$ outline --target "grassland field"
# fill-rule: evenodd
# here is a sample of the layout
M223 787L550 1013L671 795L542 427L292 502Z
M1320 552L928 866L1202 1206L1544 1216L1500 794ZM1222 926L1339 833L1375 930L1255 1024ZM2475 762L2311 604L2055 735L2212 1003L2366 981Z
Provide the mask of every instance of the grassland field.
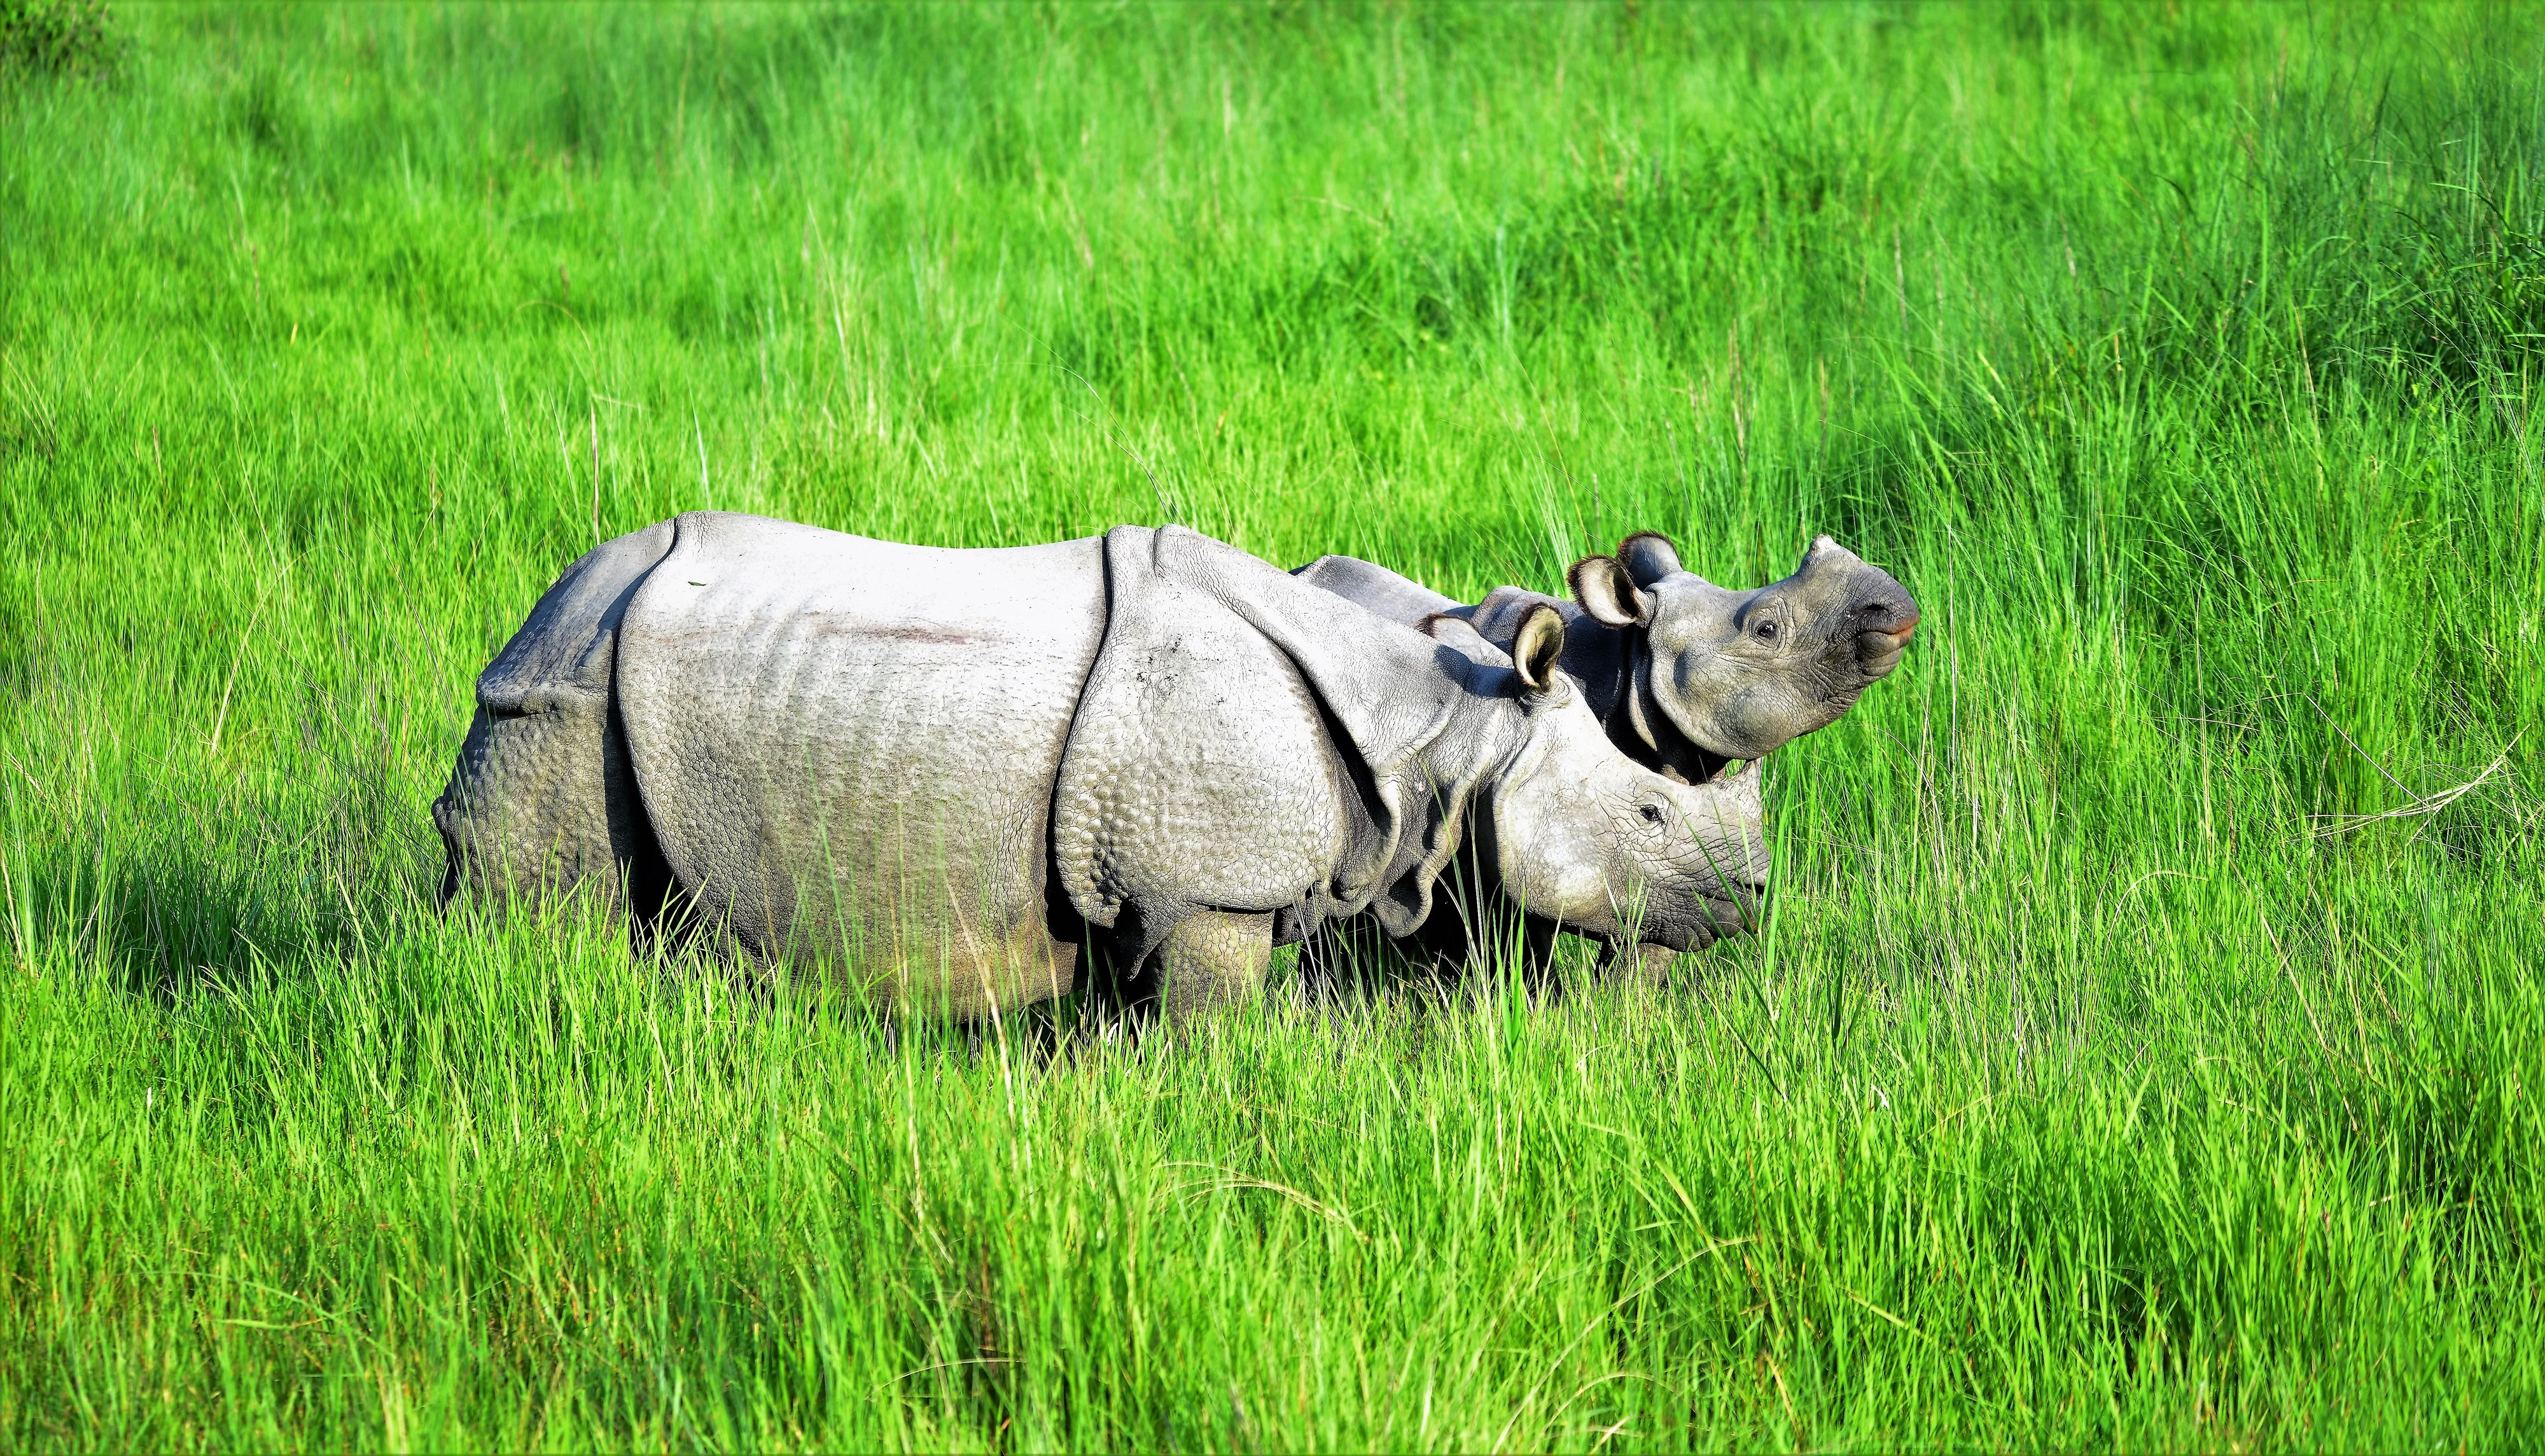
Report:
M1132 6L119 8L112 68L0 73L0 1448L2521 1449L2545 1436L2545 13L2524 5ZM536 921L435 914L442 853L426 817L468 717L471 679L561 566L600 539L703 505L932 544L997 545L1182 521L1285 565L1348 550L1469 595L1657 527L1718 583L1771 580L1825 529L1908 583L1926 613L1908 660L1846 719L1764 762L1778 868L1765 932L1688 961L1664 993L1593 987L1553 1007L1374 990L1071 1056L878 1020L821 986L753 999L569 909Z

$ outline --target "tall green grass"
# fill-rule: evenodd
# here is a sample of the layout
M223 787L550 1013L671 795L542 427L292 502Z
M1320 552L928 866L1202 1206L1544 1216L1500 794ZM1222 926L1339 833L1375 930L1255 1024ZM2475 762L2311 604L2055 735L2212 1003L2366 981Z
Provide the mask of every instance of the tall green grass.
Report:
M2545 27L2525 8L1623 8L136 9L115 73L0 78L0 1440L12 1446L2524 1447L2545 1424L2539 672L2545 664ZM1574 555L1657 527L1716 581L1766 580L1827 529L1909 584L1927 614L1907 663L1843 722L1767 761L1780 880L1765 934L1698 959L1667 994L1272 1005L1190 1036L1043 1057L1027 1041L882 1027L808 988L738 1001L720 976L637 957L608 924L440 921L428 821L482 664L560 566L602 537L708 504L915 541L986 546L1182 520L1285 564L1346 549L1461 592L1554 581Z

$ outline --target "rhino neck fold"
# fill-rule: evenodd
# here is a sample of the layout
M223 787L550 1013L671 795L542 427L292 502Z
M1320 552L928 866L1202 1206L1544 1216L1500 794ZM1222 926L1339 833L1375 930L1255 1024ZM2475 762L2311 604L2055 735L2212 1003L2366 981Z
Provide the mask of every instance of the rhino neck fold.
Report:
M1695 784L1709 781L1732 760L1711 752L1689 740L1671 718L1653 690L1650 676L1656 667L1647 635L1640 629L1620 634L1626 639L1621 680L1611 706L1600 715L1610 739L1630 760L1682 782Z
M1664 744L1655 724L1668 722L1662 719L1647 679L1650 663L1649 641L1641 631L1631 633L1625 651L1623 679L1610 711L1601 715L1611 739L1635 757L1626 734L1646 751L1657 754Z
M1469 795L1491 791L1527 747L1529 734L1525 710L1511 698L1479 692L1461 700L1426 755L1426 765L1446 781L1458 782Z
M1416 934L1432 917L1437 881L1490 816L1487 808L1498 784L1525 749L1529 738L1522 709L1509 698L1468 689L1452 700L1419 744L1410 745L1403 786L1395 796L1401 819L1385 868L1334 910L1344 913L1369 908L1387 932L1400 937Z

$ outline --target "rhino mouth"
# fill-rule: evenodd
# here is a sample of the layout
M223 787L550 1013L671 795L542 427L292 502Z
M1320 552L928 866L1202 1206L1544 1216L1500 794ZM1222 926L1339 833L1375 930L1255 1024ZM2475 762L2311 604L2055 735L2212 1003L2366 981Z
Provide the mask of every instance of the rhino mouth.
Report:
M1701 951L1722 940L1756 932L1762 923L1764 891L1736 895L1700 894L1693 910L1686 920L1671 924L1648 924L1641 929L1641 939L1681 952Z
M1856 652L1858 670L1868 683L1887 676L1901 661L1915 628L1902 628L1895 632L1866 632L1859 636Z
M1856 621L1854 645L1857 666L1867 683L1887 675L1897 664L1912 639L1921 616L1913 603L1878 600L1861 605L1850 614Z

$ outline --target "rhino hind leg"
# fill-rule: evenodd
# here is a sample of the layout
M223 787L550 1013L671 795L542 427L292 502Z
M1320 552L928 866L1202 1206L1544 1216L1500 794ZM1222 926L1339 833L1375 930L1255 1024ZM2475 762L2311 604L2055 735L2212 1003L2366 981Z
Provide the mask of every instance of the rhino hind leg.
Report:
M651 930L676 919L677 887L647 823L616 713L603 704L573 704L539 712L505 714L479 708L433 817L446 845L445 907L463 892L502 905L585 893Z

